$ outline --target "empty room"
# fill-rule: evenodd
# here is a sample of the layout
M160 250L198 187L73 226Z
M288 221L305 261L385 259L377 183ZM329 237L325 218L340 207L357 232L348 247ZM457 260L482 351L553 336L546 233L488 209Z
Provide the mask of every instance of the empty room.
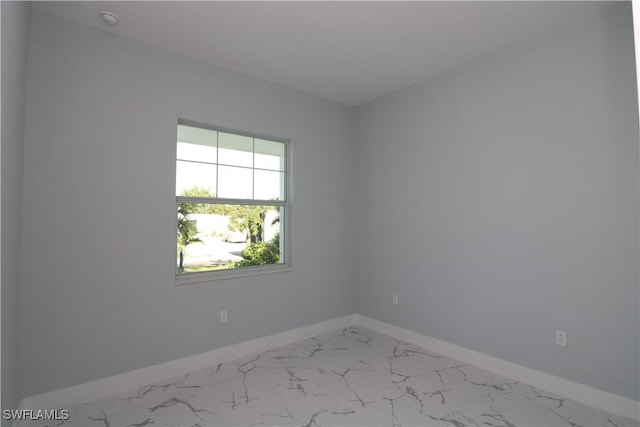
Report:
M436 2L51 2L2 1L1 277L2 426L456 426L640 426L640 200L638 96L632 1Z

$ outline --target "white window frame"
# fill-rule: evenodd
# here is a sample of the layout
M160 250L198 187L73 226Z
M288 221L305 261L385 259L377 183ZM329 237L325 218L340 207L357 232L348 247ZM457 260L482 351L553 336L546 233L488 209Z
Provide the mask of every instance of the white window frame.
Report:
M217 270L202 272L175 274L175 283L178 285L207 282L228 279L286 272L293 270L291 243L291 208L290 204L291 192L290 172L291 168L291 140L222 127L184 119L177 119L176 133L179 125L194 127L214 131L270 141L284 144L285 157L284 170L284 194L285 200L274 200L194 197L176 196L175 206L177 211L178 204L183 202L228 205L245 205L278 206L284 209L284 220L280 225L281 247L281 252L284 256L284 263L240 267L231 269ZM175 167L177 160L177 156L174 165L174 182L175 184L177 171ZM178 221L177 216L174 228L174 237ZM261 168L251 167L255 171ZM175 271L175 256L173 262Z

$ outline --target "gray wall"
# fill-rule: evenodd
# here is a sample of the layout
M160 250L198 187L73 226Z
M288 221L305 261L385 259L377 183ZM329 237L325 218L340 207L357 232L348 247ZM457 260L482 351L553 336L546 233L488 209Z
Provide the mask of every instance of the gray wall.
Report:
M631 8L617 5L591 22L558 31L452 70L354 110L35 12L32 21L25 144L20 321L21 384L24 395L31 395L139 368L331 318L357 312L466 347L638 400L638 277L638 130ZM293 241L296 266L294 272L176 287L173 280L175 126L177 117L293 139ZM567 330L569 346L561 349L554 344L555 329ZM220 326L216 315L220 309L229 309L230 323ZM5 150L3 134L3 245L5 197ZM8 203L19 205L18 183ZM3 370L5 313L5 287L3 276ZM391 306L391 293L400 295L400 305Z
M1 218L2 286L1 291L2 309L2 339L1 344L2 376L2 397L1 408L6 409L17 408L20 397L19 378L18 328L19 316L18 312L20 279L19 272L21 209L21 189L22 181L26 77L29 39L30 3L4 2L0 3L1 13L1 58L2 66L1 75L2 105L1 130L1 168L2 172L1 195Z
M351 248L352 198L354 185L352 132L353 116L350 108L224 70L33 11L27 98L27 130L25 135L21 315L21 381L26 396L64 387L353 313ZM293 245L295 270L291 272L184 286L174 285L175 241L175 137L178 117L293 140ZM229 309L229 324L218 324L218 310Z
M638 399L639 322L638 223L638 118L631 5L613 6L591 21L551 33L437 76L373 102L358 110L358 263L358 312L414 331L620 395ZM568 348L555 346L555 330L568 332ZM399 294L399 305L392 306L391 294Z

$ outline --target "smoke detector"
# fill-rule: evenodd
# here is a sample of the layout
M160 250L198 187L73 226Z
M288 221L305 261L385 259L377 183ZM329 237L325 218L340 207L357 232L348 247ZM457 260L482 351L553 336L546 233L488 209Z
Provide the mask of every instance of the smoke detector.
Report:
M119 17L114 13L110 11L100 11L99 14L102 21L108 26L113 27L117 25L119 20Z

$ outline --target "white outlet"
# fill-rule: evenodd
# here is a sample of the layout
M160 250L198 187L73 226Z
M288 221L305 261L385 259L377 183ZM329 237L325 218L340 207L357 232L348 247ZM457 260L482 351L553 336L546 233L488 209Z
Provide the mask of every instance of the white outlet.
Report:
M228 314L227 310L223 310L219 312L220 316L220 323L227 323L228 321Z
M398 296L397 294L393 294L392 297L392 303L395 305L399 304L398 303Z
M559 346L567 346L567 336L566 332L562 331L556 331L556 344Z

